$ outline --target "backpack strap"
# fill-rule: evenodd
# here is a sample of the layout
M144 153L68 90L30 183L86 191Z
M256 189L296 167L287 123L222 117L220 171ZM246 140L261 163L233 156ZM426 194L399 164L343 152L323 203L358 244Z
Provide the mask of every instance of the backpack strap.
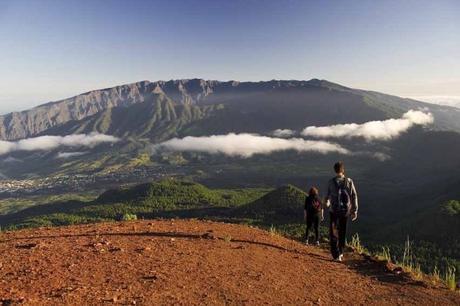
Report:
M349 189L351 188L349 188L351 184L350 183L350 179L346 177L344 177L344 180L345 188Z
M348 189L349 180L348 178L344 176L343 178L344 182L344 187ZM338 178L336 177L333 179L338 189L339 187L340 189L340 183L339 185Z

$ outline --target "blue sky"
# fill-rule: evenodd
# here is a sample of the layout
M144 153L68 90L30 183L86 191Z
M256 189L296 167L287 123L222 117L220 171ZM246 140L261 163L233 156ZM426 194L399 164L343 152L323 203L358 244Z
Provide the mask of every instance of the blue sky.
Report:
M0 4L0 113L23 109L49 101L61 99L90 90L143 80L189 78L253 80L322 78L348 86L375 90L403 96L460 96L460 1L288 1L228 1L218 0L118 1L2 0Z

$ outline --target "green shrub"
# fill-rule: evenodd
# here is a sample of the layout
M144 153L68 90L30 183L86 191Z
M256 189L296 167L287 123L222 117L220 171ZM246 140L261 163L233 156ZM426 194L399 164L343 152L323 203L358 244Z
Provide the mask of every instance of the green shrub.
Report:
M450 290L456 290L456 273L455 275L456 269L453 267L448 267L445 274L444 280L447 286Z
M349 245L353 250L359 254L365 254L369 252L366 249L361 243L358 232L357 234L356 232L352 237L352 240L350 244Z
M232 241L232 236L227 234L228 235L226 235L223 237L224 241L228 243Z
M460 201L452 200L444 204L443 210L449 215L451 216L460 215Z
M274 225L272 224L269 229L269 231L272 236L277 235L278 235L278 231Z
M120 221L133 221L137 220L137 215L133 214L126 213L122 215L118 218L119 220Z
M415 267L414 257L412 253L411 243L409 237L407 237L404 248L403 258L401 263L400 264L402 267L409 271L413 271Z
M440 273L440 272L437 266L435 266L432 273L433 278L437 281L440 281L441 280Z
M389 262L392 262L390 250L390 248L386 246L383 246L382 248L382 252L378 254L378 256Z

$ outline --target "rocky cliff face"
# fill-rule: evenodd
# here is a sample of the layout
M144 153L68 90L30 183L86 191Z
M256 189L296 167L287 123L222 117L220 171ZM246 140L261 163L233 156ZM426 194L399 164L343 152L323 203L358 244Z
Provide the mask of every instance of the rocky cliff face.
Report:
M108 89L96 90L70 98L56 102L49 103L32 109L27 111L11 113L0 117L0 139L12 140L30 137L38 134L54 126L74 120L80 120L112 107L125 106L144 101L145 96L149 82L140 82L132 84L120 86Z
M0 116L0 139L5 140L15 140L30 137L37 135L50 128L72 121L80 120L94 115L102 111L116 107L124 107L143 102L153 95L162 93L178 104L196 104L208 95L213 92L213 87L220 82L195 79L193 80L181 80L152 82L146 81L104 89L91 91L74 97L42 105L27 111L20 112L16 112Z

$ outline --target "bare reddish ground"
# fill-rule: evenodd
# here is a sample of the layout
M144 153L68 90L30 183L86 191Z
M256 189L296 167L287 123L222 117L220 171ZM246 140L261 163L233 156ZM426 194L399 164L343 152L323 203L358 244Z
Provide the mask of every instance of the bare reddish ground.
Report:
M98 224L8 232L0 235L0 301L5 305L97 305L101 304L152 305L379 305L460 305L460 295L437 286L415 281L383 270L376 264L349 254L344 264L331 261L328 253L320 248L305 246L299 243L258 229L237 225L194 220L162 220Z

